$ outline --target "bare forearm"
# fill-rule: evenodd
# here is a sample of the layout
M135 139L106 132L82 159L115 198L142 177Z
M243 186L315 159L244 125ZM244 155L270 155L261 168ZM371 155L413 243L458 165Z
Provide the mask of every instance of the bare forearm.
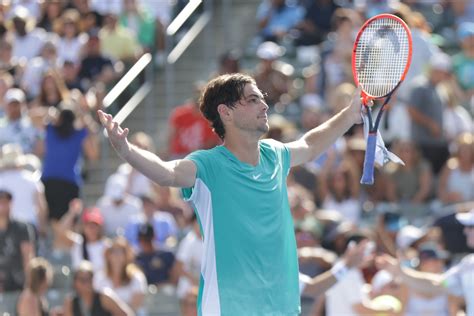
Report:
M309 131L298 140L294 142L287 144L288 148L290 148L292 154L291 165L294 166L302 164L313 160L324 152L355 123L354 117L354 113L351 113L350 108L347 107L329 120L321 125Z
M306 286L304 290L304 294L307 296L316 297L322 294L323 294L334 285L337 283L337 280L330 270L319 275L312 279L310 283L306 284Z
M423 272L416 271L412 269L405 268L401 268L401 276L403 281L407 286L424 293L431 294L443 294L447 292L443 285L442 280L442 276L434 274Z
M162 186L171 186L174 182L172 170L172 163L164 161L156 155L148 151L139 148L133 145L130 145L130 150L126 153L120 154L124 160L125 160L134 168L158 184Z

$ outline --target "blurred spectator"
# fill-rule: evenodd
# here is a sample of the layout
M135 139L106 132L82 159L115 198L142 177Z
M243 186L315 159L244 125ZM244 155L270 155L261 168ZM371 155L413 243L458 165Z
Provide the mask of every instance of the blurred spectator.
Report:
M331 21L332 31L328 36L327 40L321 44L321 78L320 82L322 86L320 89L322 96L328 100L332 100L332 94L336 87L343 83L348 82L352 83L352 78L351 55L354 40L353 31L359 27L360 22L358 17L353 10L340 8L333 13Z
M177 288L177 295L182 301L186 300L187 294L195 287L199 287L201 272L201 261L203 253L203 241L200 232L200 227L195 214L193 214L191 221L191 229L181 241L176 256L176 264L179 274L179 278Z
M439 84L443 82L449 77L451 70L451 60L449 56L443 53L439 53L430 58L430 69L427 75L418 77L412 84L408 104L409 104L408 111L412 121L412 130L411 134L414 142L418 145L424 158L429 161L435 175L437 175L449 156L447 141L443 133L443 110L445 106L445 102L437 89Z
M90 160L97 160L99 153L99 146L95 135L96 131L95 123L89 114L85 113L74 104L75 108L69 108L65 105L46 127L45 148L45 154L43 162L43 169L42 180L45 186L45 191L49 209L49 218L59 220L68 209L69 202L73 199L79 197L82 180L80 170L80 159L83 155Z
M17 59L13 58L13 47L10 39L2 39L0 42L0 71L8 73L15 78L15 82L19 81L19 78L22 74L22 68L19 63Z
M42 145L41 140L43 136L42 132L33 126L31 121L27 114L26 103L26 97L22 89L12 88L6 91L4 99L5 105L5 117L0 120L0 146L9 143L19 144L25 154L34 153L35 155L42 156Z
M323 202L322 207L325 209L335 210L341 213L345 219L355 224L359 223L361 213L361 209L358 198L358 188L357 179L354 179L347 165L342 165L333 170L325 170L320 173L320 178L321 198Z
M125 176L117 174L113 174L106 180L104 195L96 202L104 218L104 231L106 235L111 237L124 234L125 229L127 225L140 211L142 207L142 203L138 198L133 196L126 192L127 186L127 179Z
M140 44L145 50L149 52L153 51L155 44L155 37L156 39L155 30L156 32L155 22L149 11L145 10L140 4L138 0L123 0L123 5L124 9L119 17L119 24L128 29L132 32Z
M407 223L406 219L398 212L393 210L389 210L377 215L375 232L376 232L378 248L379 248L384 252L395 256L397 249L397 237L400 231Z
M464 133L457 137L453 146L453 154L443 167L440 176L438 188L438 197L444 204L448 204L472 201L474 200L474 138L472 133Z
M168 153L172 159L184 157L189 153L198 149L209 149L220 143L218 136L212 130L209 123L199 110L199 97L201 92L202 86L201 82L194 82L194 95L192 99L188 100L185 104L177 106L170 114L168 126Z
M408 5L398 2L395 7L393 14L403 19L411 29L413 50L411 63L403 84L397 90L397 94L401 101L409 103L410 99L410 91L412 87L412 83L413 79L421 75L429 65L430 60L432 56L440 52L439 48L430 40L431 34L416 25L415 20L414 13Z
M42 81L44 76L48 71L55 70L60 65L57 56L57 50L55 45L52 41L47 41L41 49L40 56L35 57L28 61L25 67L24 73L21 80L20 85L25 91L27 93L28 99L32 99L36 97L40 94L42 87Z
M271 108L277 104L281 100L281 96L290 92L291 84L291 77L294 72L294 68L289 64L279 60L285 53L285 48L274 43L268 41L259 45L256 53L259 61L255 68L253 76L255 79L260 90L264 92L266 101Z
M62 12L65 2L56 0L45 0L41 5L41 17L38 22L37 26L43 29L47 32L54 32L54 25L57 20L60 16Z
M11 209L11 218L33 225L39 232L45 233L47 230L47 206L44 191L44 187L39 178L30 171L26 169L26 157L19 146L15 144L6 144L1 147L0 152L0 187L13 195L13 199Z
M331 316L338 316L343 315L347 316L354 315L364 315L372 313L383 312L383 309L379 310L375 309L375 307L367 306L364 304L368 299L368 293L364 289L365 280L363 270L365 268L372 262L366 261L364 265L350 269L345 277L326 292L326 315ZM345 246L346 250L351 241L358 243L364 240L370 240L370 237L366 233L358 232L351 235Z
M40 51L47 39L47 35L45 31L35 27L35 19L26 7L22 6L17 6L12 10L13 36L13 57L18 59L22 58L26 61L31 59L39 54Z
M470 22L474 21L474 4L472 1L466 0L460 0L456 1L451 1L450 3L452 7L456 17L456 25L459 27L462 23L466 22Z
M37 1L33 0L15 0L11 1L12 8L11 6L12 11L14 11L19 7L27 9L35 19L39 19L41 15L41 5L42 4Z
M28 263L35 253L34 248L35 241L34 237L34 233L28 225L10 218L12 202L12 194L4 190L0 190L0 293L10 291L18 291L22 289L25 283L25 278Z
M474 22L464 22L459 25L458 30L458 38L461 43L461 51L453 57L453 67L454 73L459 84L466 94L466 99L468 99L474 95ZM472 5L473 9L474 11L474 5Z
M148 284L153 284L159 286L170 284L175 285L178 280L178 275L175 263L175 257L173 253L169 251L155 248L154 244L155 234L153 225L149 223L145 223L139 227L138 233L139 249L135 260L137 264L145 274Z
M369 292L370 300L366 305L371 305L377 308L384 308L391 311L387 311L379 314L386 315L405 315L406 305L408 294L407 287L391 274L385 270L379 270L372 279L370 283L370 288Z
M443 112L443 131L446 136L447 140L451 143L461 134L470 132L474 132L474 122L469 112L463 107L459 101L459 99L456 95L452 86L445 86L444 89L447 96L447 102ZM472 69L474 74L474 66Z
M11 88L12 88L14 83L13 78L11 74L7 72L4 72L0 74L0 121L5 115L5 110L6 106L5 101L6 92ZM1 58L1 47L2 43L0 41L0 60Z
M301 45L316 45L320 43L324 40L331 29L331 18L338 7L339 7L334 0L308 0L305 5L305 15L302 21L296 26L300 33L297 37L295 44L298 46Z
M101 45L97 30L94 29L89 32L89 38L85 48L84 58L82 60L79 73L79 77L81 80L83 85L86 89L90 87L91 83L97 81L102 82L105 84L109 84L115 77L115 73L111 59L102 54L101 49Z
M109 1L93 0L89 0L89 5L91 10L94 11L98 12L100 15L105 16L109 14L119 14L123 9L122 2L120 1Z
M127 242L123 237L117 237L105 251L105 260L106 262L105 269L98 272L94 278L94 288L101 290L108 288L113 290L121 300L133 309L137 313L142 310L147 289L147 282L145 277L138 267L134 263L133 251Z
M57 44L59 61L63 62L70 61L77 65L80 63L84 50L84 46L87 41L87 35L80 30L80 16L78 11L73 9L67 9L57 21L55 30L60 37Z
M290 3L285 0L262 0L262 1L257 10L257 20L259 31L258 36L264 41L273 41L278 42L288 35L293 28L301 21L304 16L304 8L303 8L295 3Z
M60 75L63 79L67 89L70 90L77 89L83 93L85 92L85 90L78 76L79 72L79 64L75 64L74 62L67 60L63 62L62 67L60 74Z
M109 289L102 291L98 291L93 288L94 268L90 262L83 260L74 272L73 281L74 293L71 297L67 297L64 302L64 316L84 316L82 315L99 316L118 315L129 316L134 315L133 311L122 301L117 296L114 292Z
M454 298L444 294L434 296L421 293L409 287L408 290L408 297L406 309L406 316L429 315L437 315L441 316L446 315L457 315L457 303ZM443 273L447 269L446 262L449 258L449 253L441 249L440 246L432 242L429 242L419 245L419 263L417 269L418 271L432 273Z
M47 71L43 76L41 80L40 90L39 94L36 99L32 101L30 107L53 107L58 108L61 103L69 101L69 91L64 82L61 75L54 71Z
M149 11L154 19L155 29L155 65L160 66L164 65L166 54L165 50L166 34L166 29L171 21L172 15L173 7L178 5L180 1L164 0L139 0L139 2L148 13Z
M210 76L212 77L216 77L223 74L229 74L241 72L240 63L241 55L240 51L236 50L237 49L233 49L225 52L219 56L219 60L218 69L217 73L216 73Z
M103 236L103 225L104 219L99 209L92 207L83 211L82 200L76 199L70 202L69 211L63 216L58 224L53 225L55 232L56 243L59 247L64 246L70 251L73 269L76 269L84 259L91 262L95 270L103 269L105 266L104 252L109 240ZM74 224L79 218L82 225L78 233L74 229Z
M147 223L152 224L154 231L154 242L156 247L160 249L167 249L172 248L176 245L178 236L178 229L175 221L172 215L157 208L155 195L151 194L141 196L142 205L142 209L139 214L129 219L128 224L125 230L125 236L131 245L136 249L138 249L140 244L138 237L139 230L141 226Z
M426 202L432 193L433 185L433 179L431 169L429 164L421 155L417 147L413 142L400 140L394 144L394 153L402 159L405 165L397 164L393 163L386 166L389 178L388 187L390 198L393 202L397 202L419 204Z
M105 16L104 27L100 30L99 35L102 53L106 56L115 60L119 60L124 61L126 64L130 64L134 63L141 52L141 49L137 39L136 39L131 31L118 23L118 16L115 14L109 14Z
M29 261L27 269L27 277L25 287L19 297L17 304L17 316L35 316L50 315L48 303L46 297L46 293L52 282L53 274L52 268L48 261L40 257L36 257Z

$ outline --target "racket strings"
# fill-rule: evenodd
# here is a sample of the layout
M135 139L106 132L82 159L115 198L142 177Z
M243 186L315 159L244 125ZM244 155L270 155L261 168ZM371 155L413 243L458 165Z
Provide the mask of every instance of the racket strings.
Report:
M409 57L409 36L406 30L397 20L388 18L382 18L375 20L367 26L361 36L357 45L355 58L357 74L359 82L367 93L375 97L381 97L386 95L391 92L401 79L405 70Z

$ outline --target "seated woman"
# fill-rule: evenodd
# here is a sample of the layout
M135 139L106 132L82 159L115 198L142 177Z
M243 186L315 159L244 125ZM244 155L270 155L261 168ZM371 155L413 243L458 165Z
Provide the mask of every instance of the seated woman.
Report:
M43 258L38 257L30 260L27 269L27 280L26 285L18 300L17 307L17 316L42 316L49 315L48 309L48 303L45 296L50 284L52 280L52 269L50 263Z
M404 161L405 165L395 164L391 164L387 166L386 170L389 176L389 187L388 185L389 196L392 201L396 201L414 204L419 204L426 201L432 191L433 179L429 163L421 157L419 150L413 142L406 140L400 140L394 143L394 152Z
M135 312L139 312L142 308L147 290L147 282L145 276L139 268L134 263L134 259L133 250L124 237L117 237L105 251L105 270L99 271L94 280L94 288L101 290L108 288L113 290L122 301L132 308Z
M441 172L439 181L438 192L438 197L444 204L448 204L472 201L474 200L474 135L471 133L463 133L457 137L454 146L454 153L446 163Z
M102 292L94 290L93 285L93 267L91 263L83 260L75 272L73 283L75 293L70 297L66 298L64 302L64 316L81 316L85 315L96 316L107 316L111 315L118 316L134 315L133 311L124 303L110 290L106 290Z

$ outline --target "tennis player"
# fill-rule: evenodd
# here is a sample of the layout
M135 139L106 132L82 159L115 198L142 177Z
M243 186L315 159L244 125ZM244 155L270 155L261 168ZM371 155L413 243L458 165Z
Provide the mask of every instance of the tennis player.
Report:
M467 316L474 316L474 252L463 258L458 264L453 266L449 270L442 274L434 274L425 272L421 272L400 266L400 262L396 259L387 255L377 258L378 267L389 271L395 275L401 276L402 280L409 286L421 292L434 295L448 293L457 296L463 296L465 300ZM460 213L456 214L456 218L460 223L464 225L464 233L466 236L467 246L474 250L474 208L470 212Z
M221 75L210 81L205 87L200 100L200 110L210 122L215 132L223 141L223 145L207 150L197 151L180 160L164 161L155 155L131 145L127 139L129 130L118 125L111 116L101 111L98 112L101 122L108 132L109 138L118 155L152 180L163 186L180 187L186 200L190 202L197 214L203 236L204 247L198 303L198 315L286 315L297 315L300 311L300 296L298 280L298 264L294 230L288 202L286 179L291 167L311 161L321 154L355 123L361 123L360 90L356 91L350 104L325 123L303 135L299 140L285 144L277 141L260 138L269 128L267 114L268 106L254 79L244 74Z

